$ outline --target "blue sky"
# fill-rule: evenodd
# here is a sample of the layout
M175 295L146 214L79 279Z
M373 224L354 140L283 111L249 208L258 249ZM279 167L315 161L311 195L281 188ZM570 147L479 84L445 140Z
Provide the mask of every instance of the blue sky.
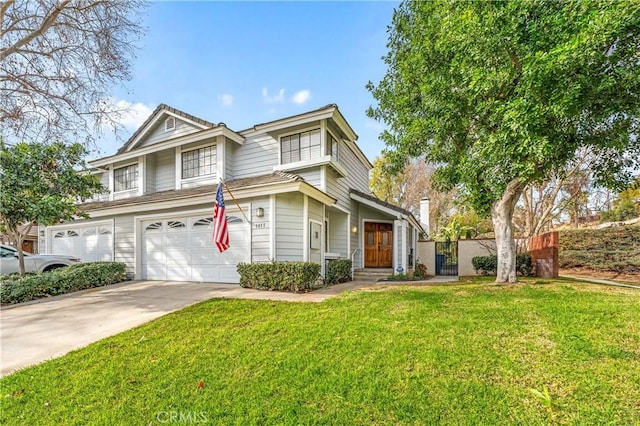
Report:
M231 129L239 131L256 124L318 108L335 102L359 136L358 144L371 161L385 146L378 138L382 126L367 117L365 111L374 101L364 85L370 80L377 84L387 70L381 58L386 53L387 27L391 22L393 10L399 3L383 1L315 2L153 2L145 13L144 24L148 29L134 63L131 81L113 91L113 100L131 108L134 113L122 122L126 127L125 140L161 102L212 122L225 122ZM122 142L107 136L99 144L101 155L112 155Z

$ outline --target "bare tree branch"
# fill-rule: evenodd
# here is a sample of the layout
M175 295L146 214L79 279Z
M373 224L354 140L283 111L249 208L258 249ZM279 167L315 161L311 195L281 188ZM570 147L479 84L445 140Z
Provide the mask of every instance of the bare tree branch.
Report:
M144 4L141 0L78 1L70 0L34 0L21 2L7 1L0 3L0 136L7 140L66 140L81 137L88 141L105 125L118 128L117 118L122 111L111 104L110 94L113 86L130 78L131 60L135 51L134 42L144 33L139 21Z

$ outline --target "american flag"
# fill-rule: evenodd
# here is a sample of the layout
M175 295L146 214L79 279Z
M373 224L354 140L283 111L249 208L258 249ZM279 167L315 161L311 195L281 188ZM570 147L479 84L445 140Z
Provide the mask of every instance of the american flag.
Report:
M213 236L213 240L221 253L229 248L229 238L227 226L227 222L225 212L225 205L223 195L222 184L219 184L217 188L216 198L214 208L213 217L214 221Z

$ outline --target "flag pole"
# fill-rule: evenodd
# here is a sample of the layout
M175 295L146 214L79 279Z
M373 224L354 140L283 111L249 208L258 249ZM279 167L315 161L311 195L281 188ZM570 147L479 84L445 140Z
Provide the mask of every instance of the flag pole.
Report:
M248 223L252 223L251 222L247 217L243 210L240 206L238 202L231 191L229 189L223 179L220 179L220 181L229 194L240 211Z

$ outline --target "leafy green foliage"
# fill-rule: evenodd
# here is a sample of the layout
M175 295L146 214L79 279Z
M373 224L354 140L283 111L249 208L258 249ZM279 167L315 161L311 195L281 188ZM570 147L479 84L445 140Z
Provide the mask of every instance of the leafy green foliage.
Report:
M476 278L463 285L416 287L395 286L387 290L351 292L319 304L248 300L214 299L176 312L48 362L1 378L2 406L0 421L3 425L159 425L159 412L206 413L204 424L406 425L413 424L438 425L637 425L640 396L640 338L638 331L640 292L568 281L525 279L520 286L495 286L485 278ZM542 397L529 389L541 390Z
M559 264L561 268L571 268L582 267L594 270L618 272L623 273L640 273L640 225L600 229L569 229L560 231L559 240Z
M334 260L331 260L328 265L328 269L326 273L325 283L329 285L350 281L351 281L352 277L352 261L349 259L338 259Z
M77 201L87 199L105 190L97 176L87 173L82 173L78 170L85 167L84 159L87 153L86 149L79 143L67 145L56 142L51 144L33 143L21 143L11 146L3 144L0 153L0 180L2 187L0 194L0 216L3 226L12 231L22 224L36 223L48 226L67 220L71 220L75 216L88 217L76 204Z
M77 264L47 272L36 274L30 274L23 277L16 275L8 275L0 276L0 304L14 304L45 297L59 295L86 289L108 285L124 281L126 277L124 263L110 262L91 262Z
M542 181L574 160L581 149L594 154L592 168L596 184L618 188L631 181L634 166L640 166L640 138L633 136L640 133L640 64L637 53L640 49L640 7L636 1L581 0L552 1L435 1L407 0L396 9L389 32L386 76L376 85L370 82L367 87L378 103L367 111L369 117L386 123L389 128L380 135L387 145L385 154L398 172L412 157L423 157L438 167L432 178L445 189L456 187L481 216L492 215L499 253L510 253L499 258L497 281L515 280L515 248L512 220L515 204L527 184Z
M496 275L498 264L498 257L494 254L489 256L477 256L472 258L472 264L477 273L484 275ZM516 271L519 276L533 276L533 269L531 255L528 253L521 253L516 255Z
M585 1L545 2L522 1L476 2L412 1L408 0L396 10L389 32L387 74L377 86L367 85L379 104L369 109L368 115L389 125L390 130L381 135L390 148L386 154L399 168L410 158L426 154L426 159L441 166L436 175L445 186L461 184L477 211L486 213L493 203L500 199L509 182L516 179L524 184L542 179L565 166L580 147L591 147L599 158L594 168L597 181L603 183L627 182L631 177L626 166L640 159L640 141L630 136L637 131L640 111L640 65L636 58L640 43L640 7L634 2Z
M640 176L634 183L620 193L618 198L613 203L614 209L601 213L601 222L624 221L633 218L640 217Z
M293 262L274 261L266 263L241 263L237 265L237 270L240 275L240 287L259 289L262 290L272 290L298 292L308 291L319 287L320 267L319 263L309 262Z

